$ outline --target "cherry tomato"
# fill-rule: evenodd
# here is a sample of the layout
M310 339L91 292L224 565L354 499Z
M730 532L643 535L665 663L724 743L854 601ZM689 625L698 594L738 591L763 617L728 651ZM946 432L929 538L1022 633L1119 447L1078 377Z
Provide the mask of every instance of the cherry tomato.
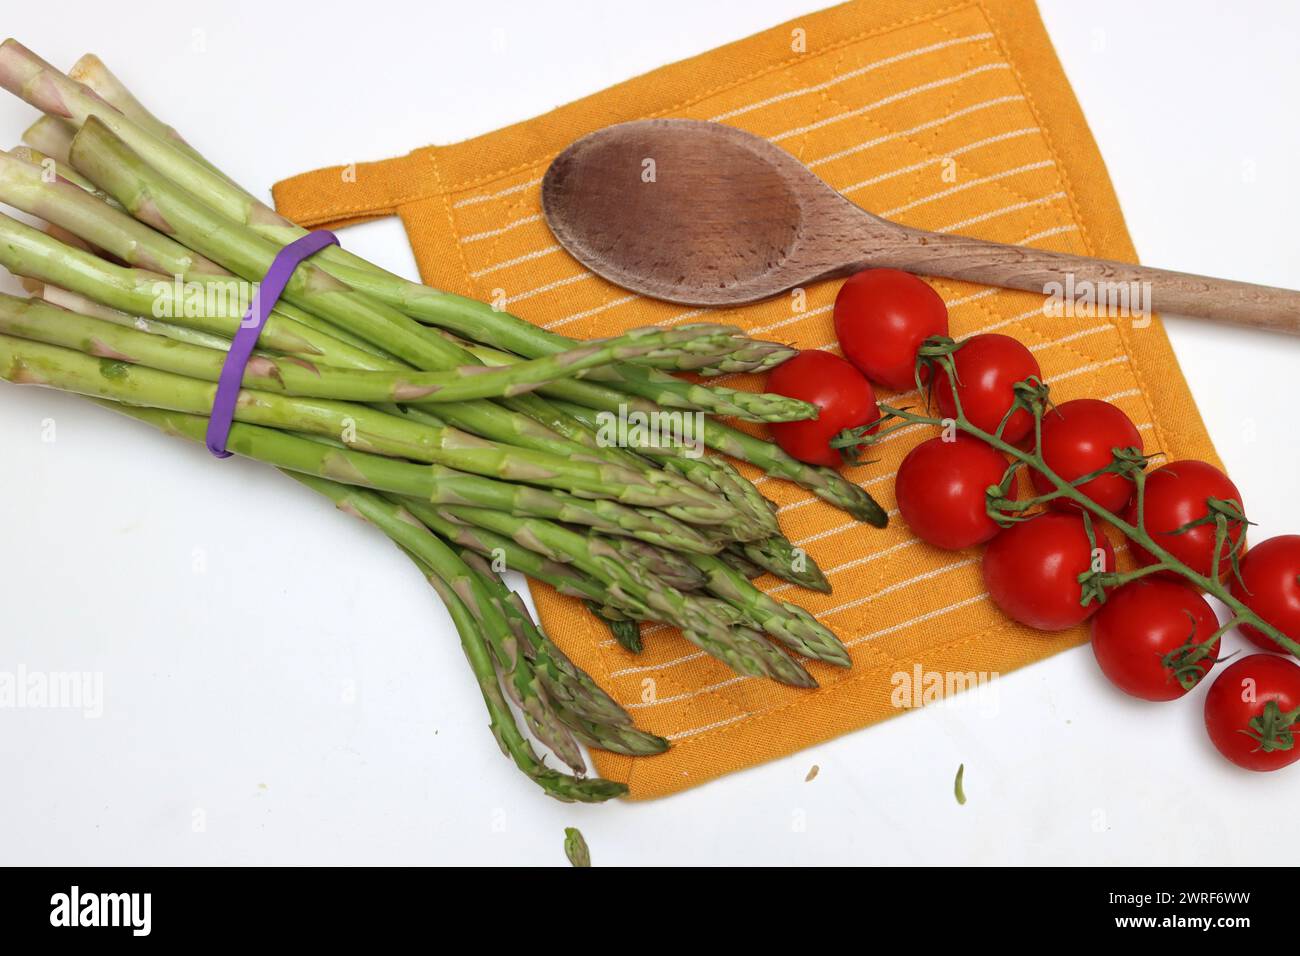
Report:
M1232 576L1231 593L1263 619L1294 641L1300 641L1300 535L1284 535L1270 538L1250 548L1240 562L1241 581ZM1241 625L1240 632L1262 649L1284 653L1292 653L1251 625Z
M914 388L917 351L924 340L931 336L948 334L947 309L941 297L928 284L907 272L882 268L862 271L847 279L839 290L834 307L834 321L836 334L845 356L874 383L899 392Z
M899 467L896 483L896 495L901 516L920 539L934 546L951 550L963 549L991 539L1000 529L988 516L985 507L985 489L1001 481L1007 466L1005 458L991 446L969 436L959 435L950 441L935 437L914 447Z
M965 340L952 356L958 383L956 391L966 417L975 426L989 433L995 433L1014 401L1013 385L1028 378L1042 376L1039 364L1029 350L1014 338L997 334L980 334ZM942 415L949 418L957 416L953 389L946 373L935 369L935 396ZM1002 437L1009 443L1015 443L1028 434L1034 424L1032 415L1020 408L1008 421Z
M848 361L820 350L807 350L781 364L768 376L767 391L813 403L820 411L817 419L773 424L769 426L774 440L787 453L804 462L833 467L844 463L839 450L830 446L828 442L844 430L870 424L879 420L880 414L871 384Z
M1020 623L1039 630L1054 631L1064 630L1088 619L1097 610L1097 601L1081 604L1082 588L1077 576L1092 568L1094 558L1082 516L1064 513L1048 512L1005 529L987 546L983 561L984 581L990 596L1002 611ZM1098 570L1115 571L1114 549L1098 527L1095 532L1098 547L1104 554Z
M1206 523L1176 534L1177 529L1208 514L1207 499L1234 500L1240 505L1243 501L1236 487L1220 470L1205 462L1193 460L1171 462L1150 473L1145 480L1144 528L1160 546L1197 573L1211 576L1216 532L1214 523ZM1152 556L1137 542L1132 542L1132 550L1138 561L1147 564L1154 563ZM1230 522L1229 539L1234 542L1240 539L1244 529L1240 522ZM1133 501L1126 510L1126 520L1135 525L1137 520L1137 502ZM1220 576L1225 577L1231 573L1230 560L1225 556L1220 563ZM1225 554L1230 544L1225 543Z
M1126 414L1116 406L1097 399L1080 399L1066 402L1044 412L1041 449L1046 465L1061 477L1072 482L1107 465L1113 460L1112 449L1132 447L1143 449L1142 435ZM1095 502L1113 513L1120 513L1133 497L1134 485L1130 479L1107 473L1080 485L1080 490ZM1036 491L1041 495L1054 490L1050 482L1035 469L1030 474ZM1056 499L1051 505L1060 510L1077 510L1080 506L1067 499Z
M1193 686L1214 666L1220 645L1219 640L1189 663L1191 645L1203 643L1215 633L1220 623L1207 601L1193 588L1185 584L1147 578L1135 580L1112 592L1091 622L1092 648L1102 671L1115 686L1132 696L1151 701L1175 700L1187 693L1180 676Z
M1300 742L1294 739L1300 732L1300 667L1291 659L1269 654L1255 654L1239 660L1223 670L1206 695L1204 714L1207 730L1214 745L1229 761L1248 770L1269 771L1280 769L1300 759Z

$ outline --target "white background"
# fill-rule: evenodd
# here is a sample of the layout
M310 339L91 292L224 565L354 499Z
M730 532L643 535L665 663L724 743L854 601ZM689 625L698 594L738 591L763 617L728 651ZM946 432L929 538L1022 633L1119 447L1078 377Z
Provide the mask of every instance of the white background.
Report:
M746 863L1294 863L1300 831L1285 822L1300 772L1252 776L1221 761L1203 736L1199 691L1180 705L1142 705L1112 692L1082 648L995 681L993 696L934 707L659 802L574 808L546 800L495 751L479 698L440 604L386 540L269 470L235 459L222 463L66 395L0 386L0 670L102 671L106 709L98 721L67 711L0 710L0 859L15 863L562 863L562 827L580 825L599 865ZM817 0L587 2L428 4L383 0L355 3L141 2L121 5L71 1L6 5L3 28L63 67L88 49L98 53L152 106L243 182L260 185L315 166L400 154L420 144L459 140L542 112L620 80L808 12ZM1297 92L1300 4L1088 2L1043 2L1045 21L1102 148L1144 262L1300 288ZM1300 340L1171 319L1168 328L1212 434L1264 535L1300 530L1294 419ZM348 246L410 276L415 270L399 226L391 221L349 231ZM32 116L23 104L0 99L0 145L14 144ZM952 776L965 762L967 805L954 802ZM42 443L42 420L54 419L58 440Z

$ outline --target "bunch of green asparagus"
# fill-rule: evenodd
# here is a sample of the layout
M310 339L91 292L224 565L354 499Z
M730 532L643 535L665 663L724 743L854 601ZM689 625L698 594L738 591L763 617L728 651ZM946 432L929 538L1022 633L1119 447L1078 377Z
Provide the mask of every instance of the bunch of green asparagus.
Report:
M445 603L482 692L500 748L547 793L562 800L600 801L624 792L621 785L587 776L581 744L635 756L661 752L668 742L636 728L623 708L566 658L538 627L499 573L507 567L582 599L626 649L640 650L639 621L665 622L738 672L801 687L816 686L801 657L848 667L849 657L835 635L798 606L773 599L750 583L764 571L824 592L830 587L816 565L781 535L772 505L724 456L750 462L879 527L886 517L865 491L832 470L801 464L767 442L716 420L787 421L815 416L815 407L788 398L693 383L670 373L689 370L703 376L769 369L794 353L782 344L752 340L734 327L697 323L584 342L554 334L478 302L405 280L333 246L297 267L245 371L227 448L275 467L377 527L410 557ZM23 137L28 145L0 154L0 201L44 222L42 229L0 214L0 265L21 279L30 297L0 296L0 378L75 392L173 435L203 443L219 375L248 303L238 292L261 279L282 247L306 233L235 184L141 104L97 58L87 55L66 75L11 39L0 45L0 85L44 113ZM609 440L610 416L701 414L703 443L721 455L705 455L635 428ZM568 771L548 767L533 741L547 747Z

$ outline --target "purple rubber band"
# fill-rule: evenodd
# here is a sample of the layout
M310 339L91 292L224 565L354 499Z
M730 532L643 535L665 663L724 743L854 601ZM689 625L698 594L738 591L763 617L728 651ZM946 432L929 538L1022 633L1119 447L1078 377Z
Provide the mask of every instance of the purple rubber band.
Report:
M219 378L206 436L207 449L217 458L227 458L232 456L225 448L233 422L237 400L246 367L269 315L280 298L293 272L301 262L327 246L339 244L337 237L326 229L310 233L283 247L275 258L260 284L252 303L233 339Z

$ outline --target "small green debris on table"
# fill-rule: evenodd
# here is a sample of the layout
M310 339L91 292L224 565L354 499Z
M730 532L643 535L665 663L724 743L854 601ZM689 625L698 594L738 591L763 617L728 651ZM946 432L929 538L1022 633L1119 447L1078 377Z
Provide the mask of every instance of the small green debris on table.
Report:
M963 788L964 763L958 766L954 783L954 795L959 805L965 805L966 799Z
M573 867L591 867L591 862L589 848L581 832L576 828L565 828L564 852Z

